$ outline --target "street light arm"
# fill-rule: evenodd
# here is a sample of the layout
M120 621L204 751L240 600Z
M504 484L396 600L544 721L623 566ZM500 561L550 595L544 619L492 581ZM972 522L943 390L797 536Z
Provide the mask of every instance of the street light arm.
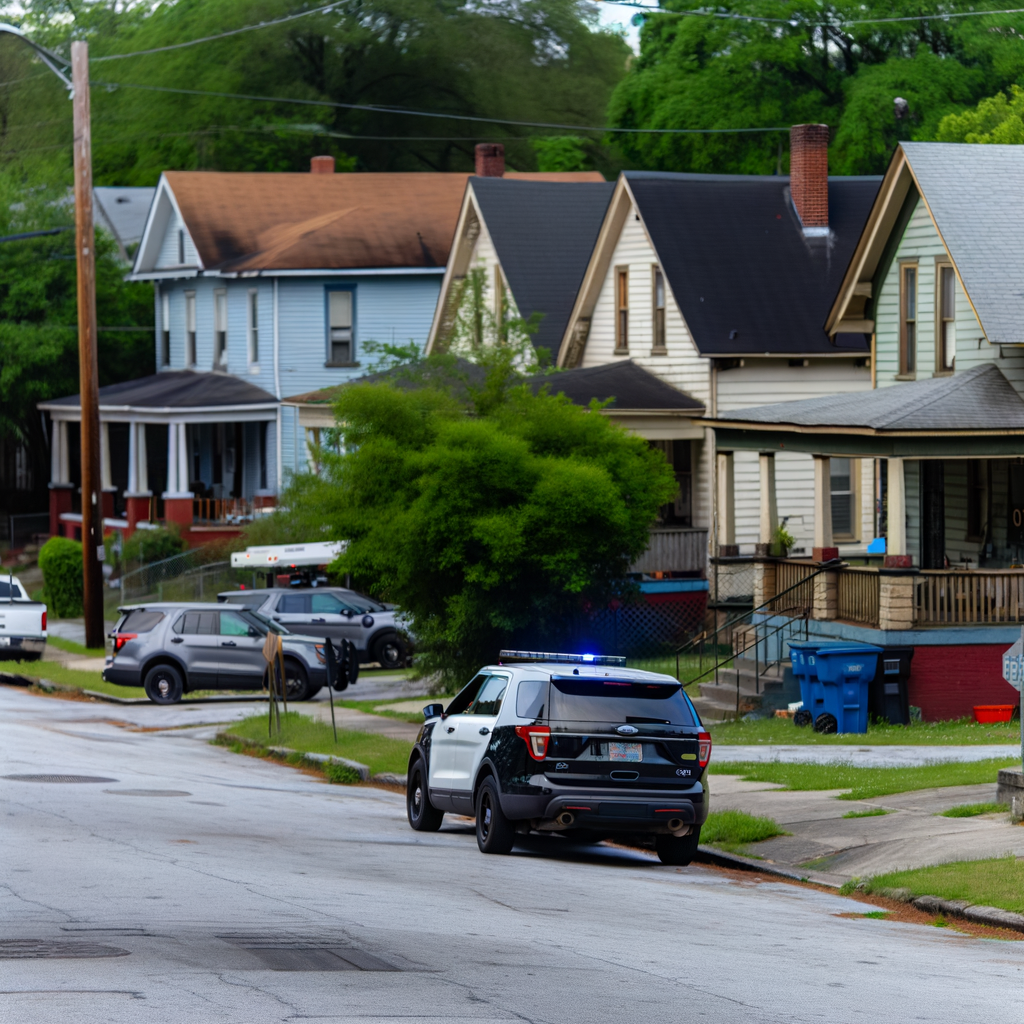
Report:
M73 86L71 81L60 67L70 67L70 62L36 43L19 29L8 24L0 23L0 32L16 36L29 45L47 66L62 82L69 92L73 94Z

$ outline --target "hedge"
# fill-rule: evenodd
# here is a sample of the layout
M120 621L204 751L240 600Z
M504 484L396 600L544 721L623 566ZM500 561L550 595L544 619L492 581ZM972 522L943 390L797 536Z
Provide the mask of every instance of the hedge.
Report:
M51 537L39 551L38 562L44 578L45 594L50 614L58 618L73 618L83 615L83 556L81 543L64 537Z

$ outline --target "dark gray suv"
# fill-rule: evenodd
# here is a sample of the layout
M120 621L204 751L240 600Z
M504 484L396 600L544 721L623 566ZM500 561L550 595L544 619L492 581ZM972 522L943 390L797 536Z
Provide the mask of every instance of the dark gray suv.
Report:
M149 604L120 608L121 616L110 636L114 645L101 677L116 685L143 686L150 699L159 704L175 704L186 692L198 690L262 690L267 667L262 652L268 630L282 635L288 699L309 700L327 683L325 640L295 634L244 605L181 602ZM354 652L347 644L335 644L336 652L340 651L341 677L338 688L347 684L347 672L356 665Z
M355 645L360 662L378 662L382 668L393 669L404 667L410 648L408 637L395 610L353 590L333 587L275 588L263 590L231 591L219 594L217 600L236 604L243 603L290 630L304 635L350 641Z

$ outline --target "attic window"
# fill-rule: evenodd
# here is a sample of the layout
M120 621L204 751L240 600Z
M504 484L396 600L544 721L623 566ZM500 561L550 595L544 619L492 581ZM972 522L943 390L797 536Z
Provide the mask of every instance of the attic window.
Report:
M215 290L214 295L214 319L215 323L214 350L214 367L226 369L228 364L227 339L227 290Z
M652 354L664 354L666 350L666 329L665 322L666 312L665 283L663 273L656 265L653 269L653 327Z
M952 264L939 264L936 269L937 273L937 346L937 370L949 372L954 370L956 350L955 295L956 278Z
M185 263L185 234L184 229L179 229L178 234L178 264L183 266Z
M900 375L910 375L916 373L917 335L917 285L918 269L917 264L908 263L900 265Z
M615 354L628 354L629 330L629 276L627 267L617 267L615 273L616 326L615 349Z
M185 296L185 366L192 369L197 362L196 347L196 295L194 291L186 291Z

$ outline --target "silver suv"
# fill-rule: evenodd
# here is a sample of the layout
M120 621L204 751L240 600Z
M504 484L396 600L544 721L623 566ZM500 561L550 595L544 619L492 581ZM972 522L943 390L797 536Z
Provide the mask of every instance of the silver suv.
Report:
M407 634L399 621L400 613L353 590L333 587L273 588L264 590L230 591L218 595L219 601L246 605L290 630L310 636L350 641L355 645L360 663L377 662L382 668L395 669L405 666L410 646Z
M327 683L325 642L314 637L296 635L245 605L179 602L138 605L119 609L121 616L110 635L114 645L101 677L115 685L144 686L148 697L157 704L176 704L185 692L199 690L262 690L267 667L261 652L268 630L282 635L288 698L295 700L309 700ZM356 667L348 645L341 644L341 679L336 688L347 686L349 666Z

